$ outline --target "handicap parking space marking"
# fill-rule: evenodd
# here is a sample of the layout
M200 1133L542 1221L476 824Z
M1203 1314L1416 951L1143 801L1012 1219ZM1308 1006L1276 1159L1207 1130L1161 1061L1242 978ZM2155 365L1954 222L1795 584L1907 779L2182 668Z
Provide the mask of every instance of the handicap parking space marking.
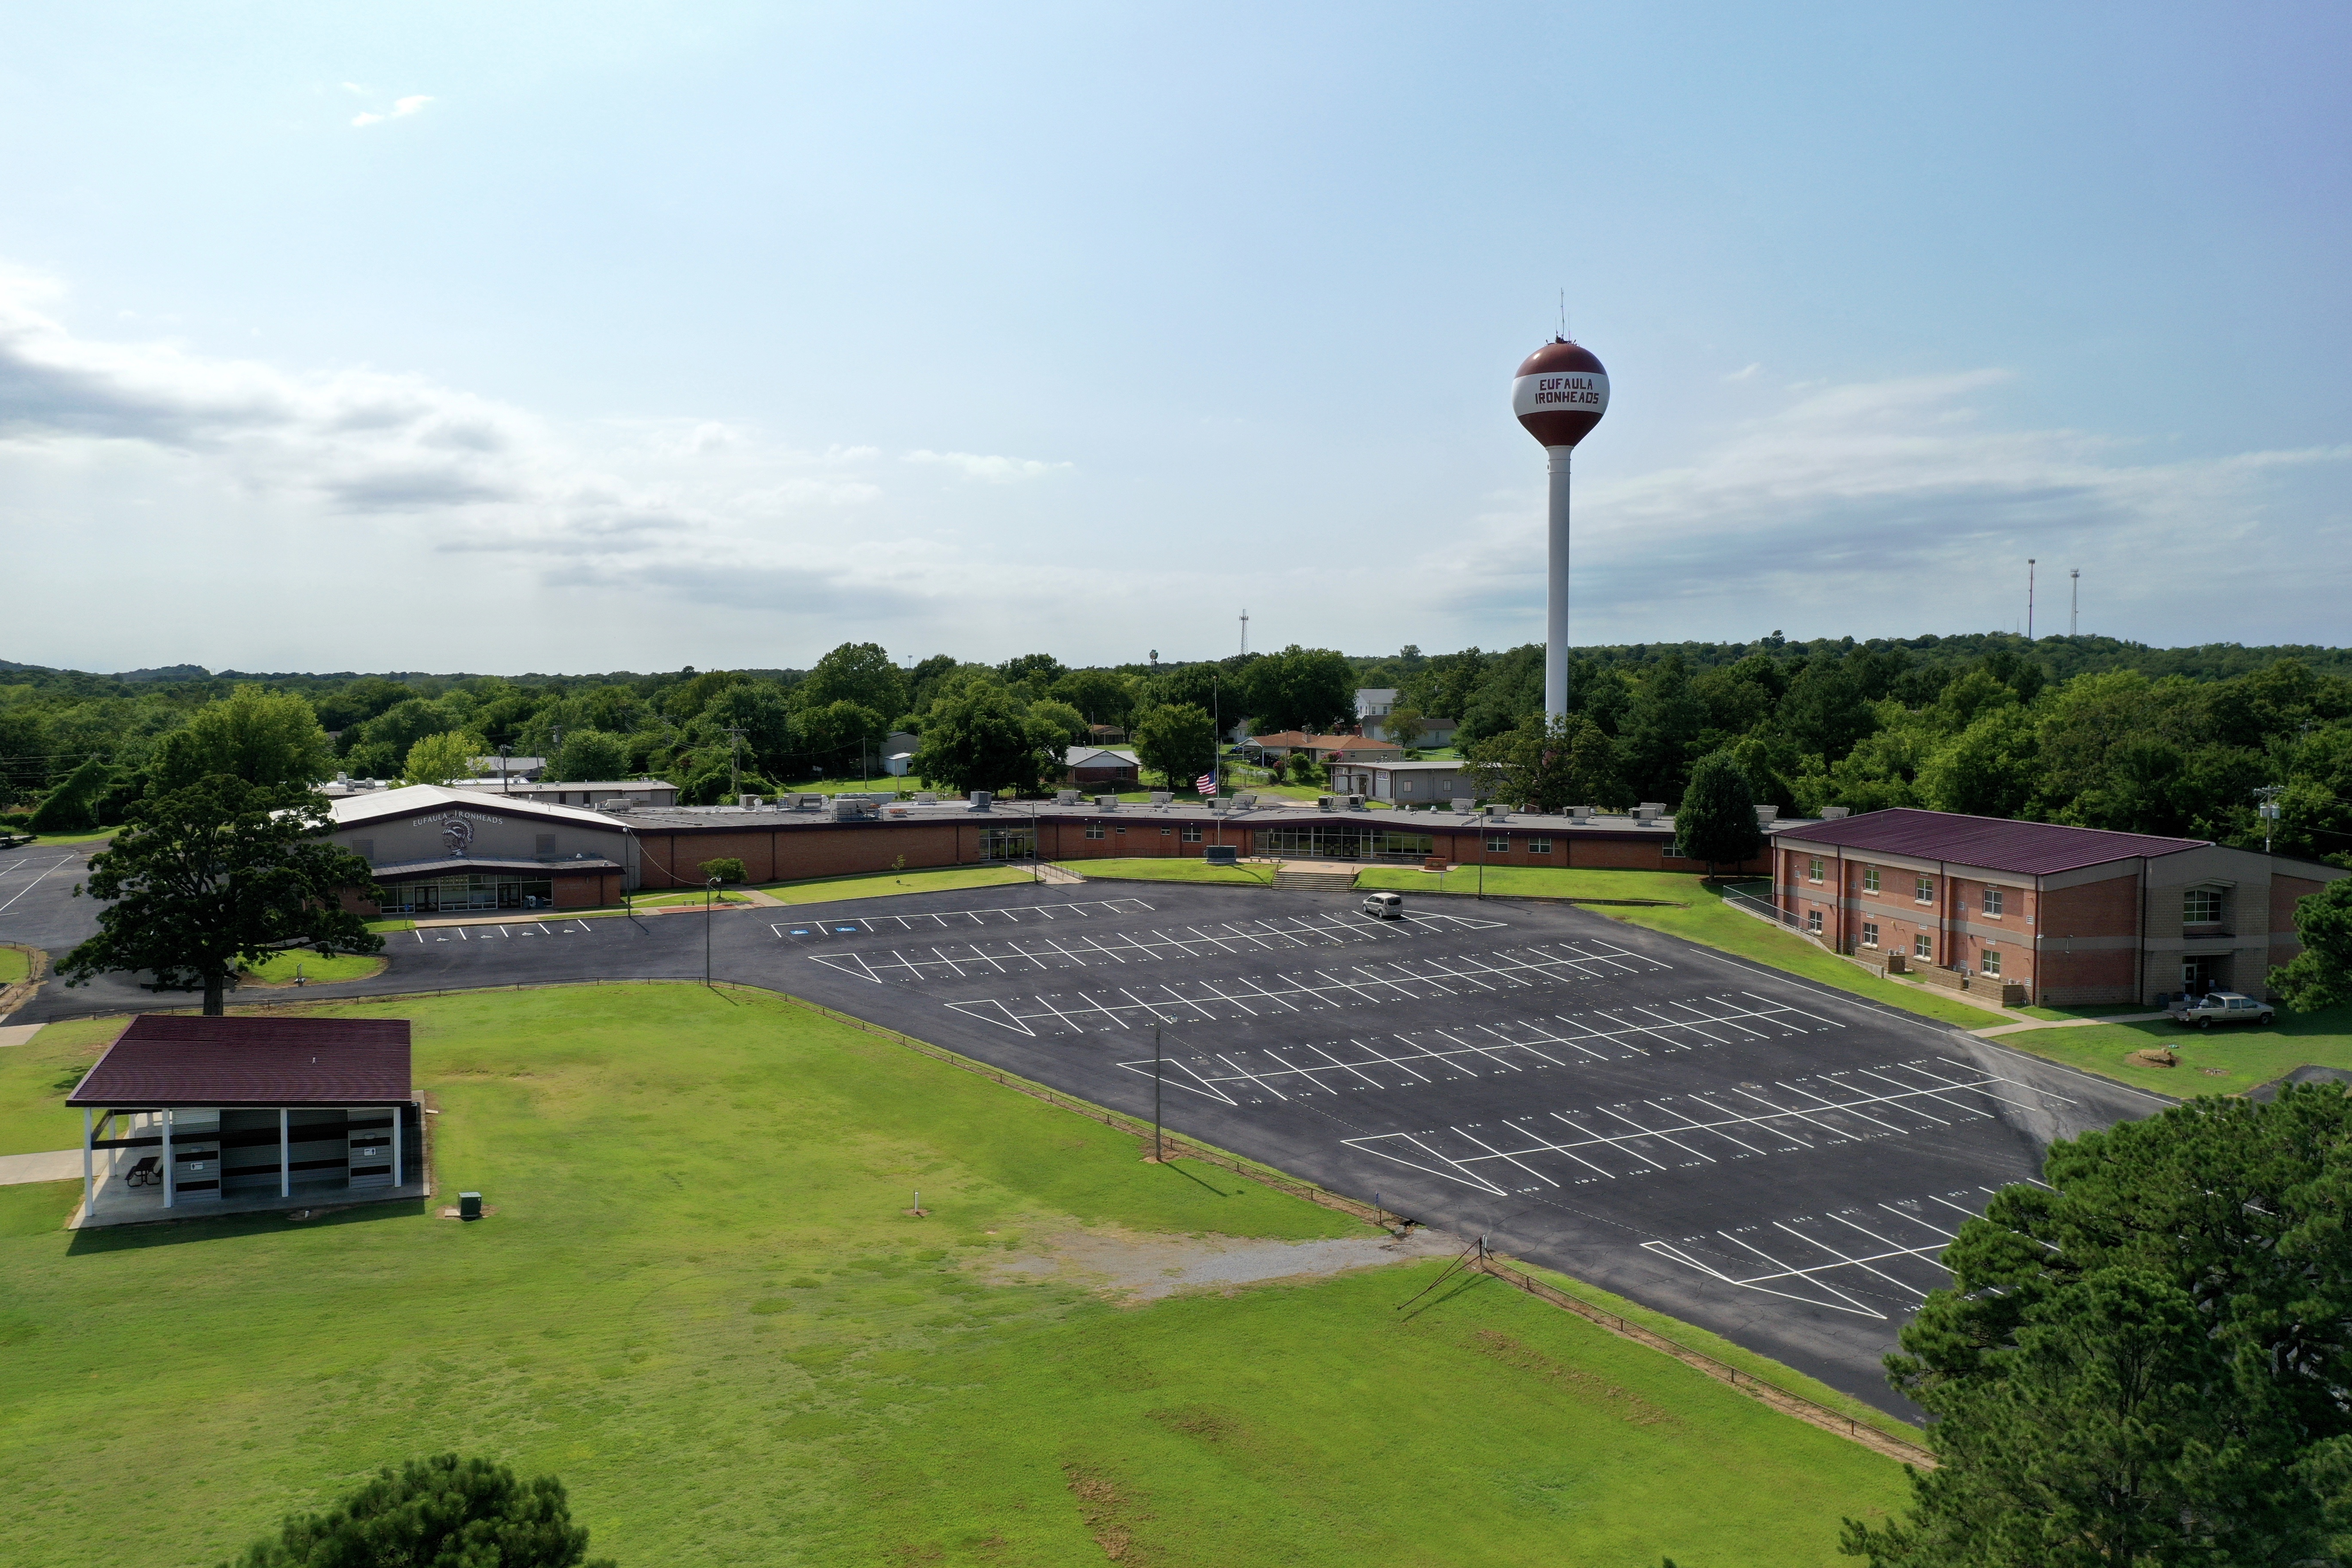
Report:
M1951 1282L1939 1257L1967 1219L1979 1215L1997 1188L1982 1185L1891 1202L1861 1203L1831 1211L1667 1240L1644 1241L1643 1249L1686 1267L1724 1285L1881 1321L1911 1314L1931 1291Z
M1351 1148L1496 1195L1531 1193L1948 1129L1966 1122L1997 1121L1996 1104L2046 1110L2075 1103L2066 1098L1950 1058L1936 1057L1706 1091L1643 1098L1576 1110L1530 1113L1496 1121L1343 1140ZM2039 1096L2046 1104L2035 1105L2020 1095Z

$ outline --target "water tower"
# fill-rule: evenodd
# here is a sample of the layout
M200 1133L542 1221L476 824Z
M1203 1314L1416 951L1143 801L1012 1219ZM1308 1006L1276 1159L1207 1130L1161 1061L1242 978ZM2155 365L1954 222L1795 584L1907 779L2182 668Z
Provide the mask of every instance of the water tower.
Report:
M1521 425L1546 448L1549 463L1548 574L1545 708L1548 718L1566 714L1569 693L1569 649L1570 463L1573 449L1599 421L1609 404L1609 380L1600 360L1581 345L1560 336L1538 348L1519 365L1513 384L1513 408Z

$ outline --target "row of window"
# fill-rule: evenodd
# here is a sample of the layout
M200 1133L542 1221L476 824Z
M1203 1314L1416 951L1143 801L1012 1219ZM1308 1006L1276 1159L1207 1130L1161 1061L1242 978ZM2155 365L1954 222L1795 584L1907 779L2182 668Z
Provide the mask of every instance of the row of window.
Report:
M2006 891L2002 888L1987 886L1981 890L1980 913L1988 918L2000 918L2005 912ZM1915 901L1923 905L1932 905L1936 899L1935 878L1922 873L1915 878ZM1864 866L1861 870L1861 883L1864 893L1876 894L1882 891L1881 869L1874 866ZM1825 864L1821 857L1809 858L1808 881L1818 885L1824 880Z
M1186 843L1199 843L1203 841L1203 829L1197 826L1185 826L1181 828L1181 841ZM1105 826L1097 823L1087 825L1083 837L1090 840L1100 840L1107 837ZM1177 830L1163 826L1160 830L1160 837L1168 837ZM1123 825L1116 827L1117 835L1126 836L1129 830Z

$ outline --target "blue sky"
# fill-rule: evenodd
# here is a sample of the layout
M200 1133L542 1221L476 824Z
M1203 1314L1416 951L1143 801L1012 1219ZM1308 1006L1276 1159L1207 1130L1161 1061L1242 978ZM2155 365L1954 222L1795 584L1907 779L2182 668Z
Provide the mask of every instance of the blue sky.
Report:
M1507 415L1510 372L1555 323L1558 298L1612 374L1612 411L1577 458L1576 642L1959 632L2022 623L2027 556L2042 562L2042 630L2064 630L2065 570L2083 570L2083 629L2154 641L2344 641L2352 594L2352 345L2344 281L2352 215L2351 12L2336 5L1892 8L726 6L16 5L0 13L0 495L14 601L0 658L92 668L597 669L803 664L845 637L988 660L1043 648L1076 662L1229 653L1246 605L1255 645L1506 647L1541 637L1543 456Z

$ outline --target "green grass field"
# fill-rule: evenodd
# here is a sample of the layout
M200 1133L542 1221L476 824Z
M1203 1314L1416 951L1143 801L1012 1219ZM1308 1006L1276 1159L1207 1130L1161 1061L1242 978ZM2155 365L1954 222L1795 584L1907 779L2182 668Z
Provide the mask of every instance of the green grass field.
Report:
M1462 1278L1398 1311L1443 1266L1435 1261L1120 1306L1044 1268L1058 1237L1087 1232L1099 1247L1208 1233L1295 1239L1371 1234L1357 1223L1196 1163L1143 1164L1136 1140L772 998L685 985L454 995L410 1004L442 1192L478 1187L495 1212L477 1226L389 1205L293 1224L276 1215L68 1236L73 1183L0 1189L0 1487L11 1500L0 1565L209 1563L230 1555L287 1509L317 1507L383 1462L452 1447L561 1475L599 1553L632 1568L725 1563L1359 1563L1832 1564L1837 1518L1900 1505L1900 1467L1486 1279ZM83 1023L0 1054L0 1151L68 1146L79 1125L57 1100L110 1030Z
M2161 1021L2030 1030L2001 1037L2001 1042L2057 1061L2182 1099L2202 1093L2242 1093L2306 1064L2352 1069L2352 1007L2339 1007L2307 1016L2281 1011L2273 1027L2239 1027L2204 1032ZM2129 1060L2133 1050L2168 1046L2179 1058L2179 1065L2167 1069Z
M630 907L638 910L691 905L697 907L704 906L707 891L697 889L680 891L634 895L630 900ZM751 902L740 892L722 889L709 898L714 904L740 904Z
M338 954L328 958L308 950L279 953L246 972L251 980L266 985L294 985L299 969L305 984L331 984L366 978L383 970L387 960L374 955Z
M799 881L759 884L758 889L788 903L797 904L1001 886L1034 880L1026 865L977 865L953 868L845 875Z
M1275 869L1270 864L1210 867L1195 857L1122 858L1061 861L1055 864L1091 879L1125 879L1262 886L1269 884Z
M1622 870L1488 867L1484 884L1488 894L1552 898L1653 900L1680 902L1683 908L1588 906L1591 912L1672 934L1879 1002L1972 1029L2003 1023L2003 1016L1947 998L1920 985L1882 979L1821 949L1806 940L1728 907L1717 889L1696 874ZM1370 868L1359 878L1359 887L1448 894L1475 892L1479 873L1475 866L1438 875L1402 867Z
M30 972L31 955L26 949L13 946L0 946L0 987L26 980Z

